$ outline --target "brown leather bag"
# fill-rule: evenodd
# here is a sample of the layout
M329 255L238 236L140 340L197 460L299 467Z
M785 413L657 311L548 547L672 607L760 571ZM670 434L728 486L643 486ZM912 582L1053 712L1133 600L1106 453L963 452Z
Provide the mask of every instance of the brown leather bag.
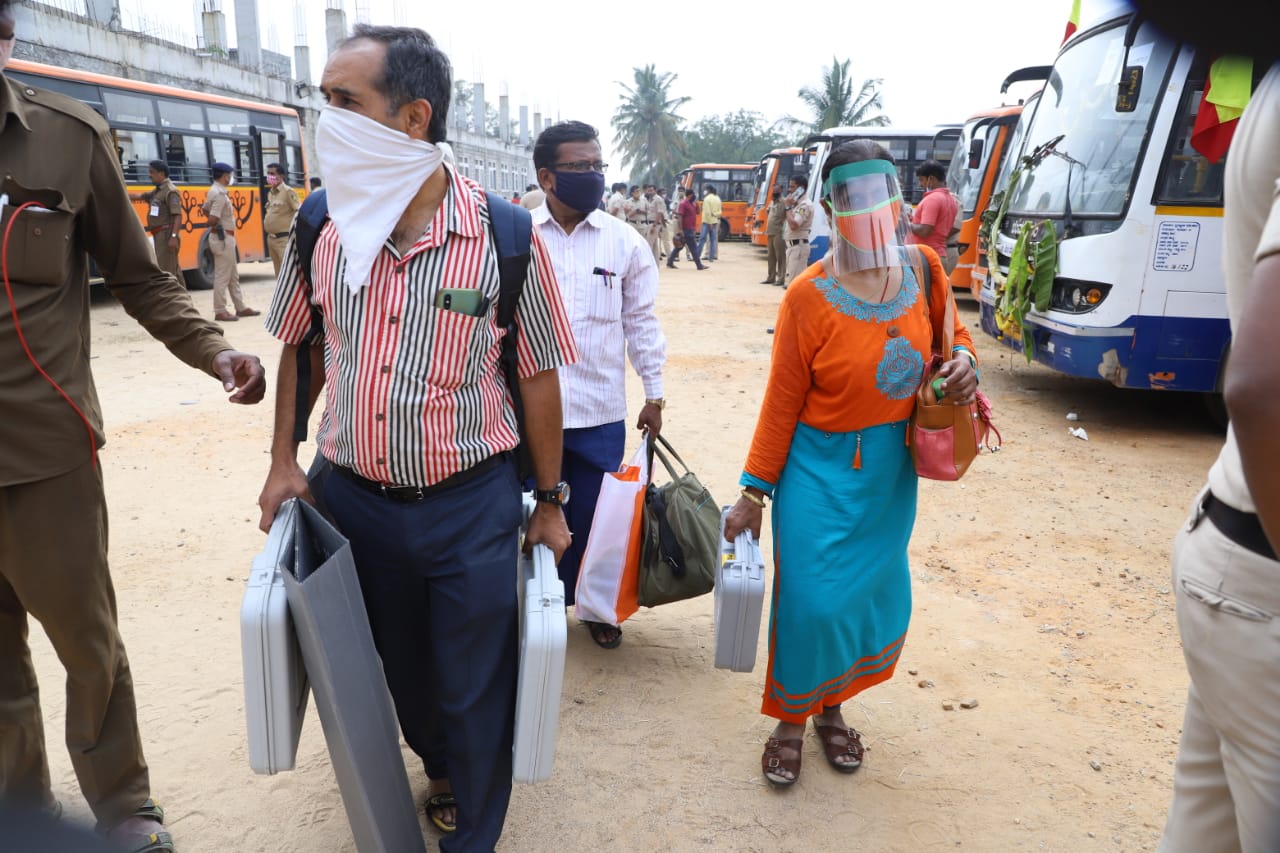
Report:
M910 420L908 440L913 461L918 476L933 480L952 481L960 479L983 447L988 445L993 452L999 449L1001 439L991 420L992 411L990 402L982 391L978 389L974 402L967 404L954 404L939 397L939 391L934 387L941 364L950 357L954 343L955 302L952 290L948 285L942 329L933 328L932 357L916 395L916 408ZM925 259L923 277L927 310L931 288L930 265ZM992 433L997 441L993 444L989 443Z

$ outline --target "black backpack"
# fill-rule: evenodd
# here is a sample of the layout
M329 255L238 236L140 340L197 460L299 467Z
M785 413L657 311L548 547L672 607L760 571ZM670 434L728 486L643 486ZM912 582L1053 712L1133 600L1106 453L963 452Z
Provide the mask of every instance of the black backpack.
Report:
M503 338L500 362L516 416L520 438L518 451L520 480L525 481L532 473L525 433L525 422L517 369L516 324L515 315L525 282L530 261L532 222L529 212L491 192L486 192L490 217L490 228L499 259L500 290L497 306L497 324L507 332ZM328 218L326 190L320 189L307 195L296 216L294 240L304 285L309 294L312 287L312 260L317 239ZM309 347L299 346L297 357L297 386L294 440L301 442L307 438L308 403L311 379L311 361ZM323 316L319 307L311 304L311 328L307 338L311 345L323 345Z

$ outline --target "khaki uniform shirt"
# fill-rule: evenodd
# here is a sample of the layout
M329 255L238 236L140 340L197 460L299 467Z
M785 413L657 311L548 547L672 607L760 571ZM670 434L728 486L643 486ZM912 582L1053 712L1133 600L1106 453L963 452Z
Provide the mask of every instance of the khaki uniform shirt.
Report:
M766 236L781 236L785 223L785 216L786 210L781 200L771 202L767 209Z
M268 198L264 215L264 227L268 235L287 234L291 229L295 215L301 203L297 193L293 188L282 182L271 189L268 194Z
M164 182L146 194L146 203L148 204L147 229L149 233L166 239L180 229L182 221L182 201L180 193L172 181L166 178Z
M235 209L231 202L227 188L220 183L215 182L211 185L202 208L213 225L220 225L226 233L233 233L236 229Z
M813 206L807 197L802 197L792 207L790 212L791 216L786 219L783 234L784 240L807 239L809 235L813 216ZM793 224L791 218L796 219L799 224Z
M648 202L641 195L640 199L627 199L624 204L625 217L627 222L642 232L647 231L651 220L651 215Z
M9 226L17 206L34 200L43 210L23 209L11 231L6 254L17 315L34 357L84 413L100 446L104 440L102 418L90 368L90 336L88 257L92 255L109 288L128 313L186 363L210 373L215 354L231 348L214 324L200 317L184 287L157 267L130 201L108 128L99 115L76 101L0 76L0 192L9 196L0 218L0 230ZM0 487L46 479L74 470L90 458L90 445L81 418L38 372L21 349L8 299L0 299Z

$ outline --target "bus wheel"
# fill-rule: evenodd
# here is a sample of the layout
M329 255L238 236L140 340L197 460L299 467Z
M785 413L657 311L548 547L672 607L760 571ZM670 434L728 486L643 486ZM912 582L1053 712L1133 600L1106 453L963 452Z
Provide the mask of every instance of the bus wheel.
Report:
M197 267L183 271L188 290L208 290L213 288L214 280L214 259L208 245L209 232L205 230L200 239L197 252Z
M1227 427L1229 418L1222 392L1206 392L1201 394L1202 402L1207 413L1216 426L1225 431Z
M721 219L719 226L719 236L718 238L721 242L730 240L730 228L727 220Z

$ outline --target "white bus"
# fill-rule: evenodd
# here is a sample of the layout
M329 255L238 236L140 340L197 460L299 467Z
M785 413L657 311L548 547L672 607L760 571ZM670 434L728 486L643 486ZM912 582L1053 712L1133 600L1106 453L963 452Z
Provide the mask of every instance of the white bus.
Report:
M806 138L802 146L809 154L808 197L813 204L815 213L810 233L810 263L815 262L826 254L829 244L828 224L821 208L821 171L828 152L841 143L858 139L871 139L885 147L895 159L904 200L911 204L917 203L923 194L917 185L915 169L927 159L938 160L946 169L955 150L962 131L961 122L914 129L888 127L852 126L832 128Z
M1024 112L1023 154L1039 153L1010 195L994 246L1000 275L988 274L979 296L983 331L1051 368L1070 375L1101 379L1122 387L1208 392L1211 409L1216 409L1230 336L1221 268L1223 162L1211 163L1189 144L1204 89L1210 58L1163 36L1124 6L1084 27L1062 46L1038 103ZM1058 240L1057 265L1048 299L1027 311L1018 328L999 328L996 309L1018 235L1026 223L1051 225ZM1255 85L1266 68L1254 68Z

